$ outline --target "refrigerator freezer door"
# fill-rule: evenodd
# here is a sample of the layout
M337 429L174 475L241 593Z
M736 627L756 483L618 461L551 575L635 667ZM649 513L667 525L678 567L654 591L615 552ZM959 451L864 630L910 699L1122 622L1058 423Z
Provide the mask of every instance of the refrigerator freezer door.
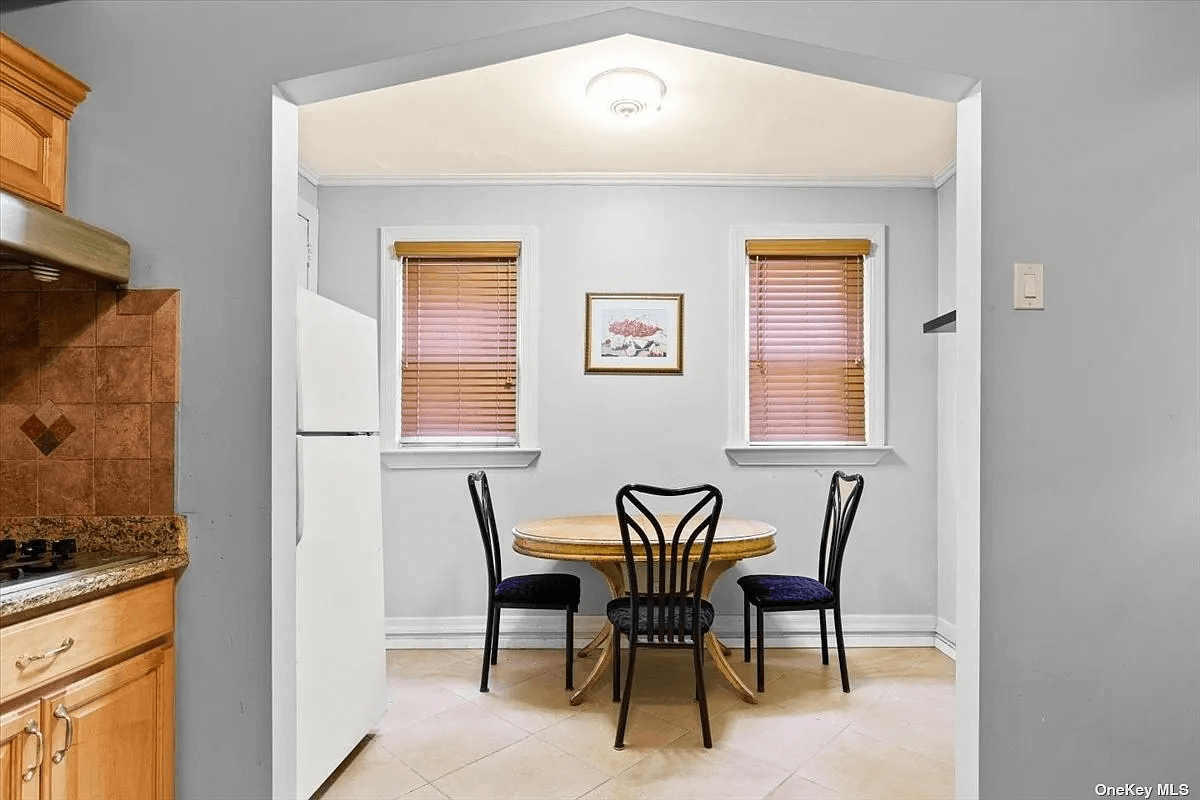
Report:
M299 796L309 797L386 713L381 492L378 436L299 436L298 441L301 483L299 501L302 532L296 554L297 614L297 786Z
M302 288L298 290L297 329L298 430L304 432L377 432L379 427L378 350L377 324L376 320Z

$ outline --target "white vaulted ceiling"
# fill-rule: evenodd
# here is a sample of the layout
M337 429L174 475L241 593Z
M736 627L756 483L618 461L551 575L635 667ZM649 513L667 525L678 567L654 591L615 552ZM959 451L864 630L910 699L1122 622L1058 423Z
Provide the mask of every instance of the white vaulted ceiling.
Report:
M953 104L632 36L625 35L490 66L300 107L300 161L325 181L454 177L649 176L844 179L850 181L930 181L953 161L955 144L955 109ZM596 111L587 104L585 88L591 76L622 65L653 71L668 85L662 111L631 123Z

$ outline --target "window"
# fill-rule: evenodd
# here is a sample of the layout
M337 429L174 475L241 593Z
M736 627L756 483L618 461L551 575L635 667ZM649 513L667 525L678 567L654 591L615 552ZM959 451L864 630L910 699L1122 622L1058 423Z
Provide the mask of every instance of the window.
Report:
M757 232L752 229L734 229L733 316L737 335L731 372L737 381L731 408L731 443L726 449L735 462L744 465L828 464L857 465L877 463L887 451L883 434L883 228L878 226L834 226L823 229L791 229Z
M485 233L504 234L502 230L389 228L383 230L383 338L384 434L392 449L384 450L384 463L393 468L528 466L539 455L532 445L532 371L530 315L523 299L533 296L525 284L533 279L534 245L532 231L507 231L518 235L486 237ZM437 238L420 234L443 234Z

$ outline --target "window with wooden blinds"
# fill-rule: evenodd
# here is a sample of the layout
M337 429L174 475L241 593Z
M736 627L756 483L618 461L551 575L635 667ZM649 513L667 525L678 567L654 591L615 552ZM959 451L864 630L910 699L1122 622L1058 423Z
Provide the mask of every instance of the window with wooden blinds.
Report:
M396 242L395 251L402 261L402 316L400 398L400 442L410 444L486 444L509 445L517 443L517 287L519 242Z
M866 418L864 328L864 258L870 251L871 241L856 239L815 239L807 240L747 240L749 350L748 435L749 443L866 443Z

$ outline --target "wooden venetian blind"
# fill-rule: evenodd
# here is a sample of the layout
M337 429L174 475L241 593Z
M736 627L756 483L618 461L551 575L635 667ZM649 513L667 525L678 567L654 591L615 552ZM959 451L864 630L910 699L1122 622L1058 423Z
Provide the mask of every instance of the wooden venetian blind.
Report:
M871 251L869 239L812 240L748 240L745 246L749 263L749 439L750 443L815 442L866 443L864 376L864 257Z
M510 444L517 442L517 272L520 247L519 242L397 242L394 250L403 263L403 295L400 441L411 443L460 442Z

